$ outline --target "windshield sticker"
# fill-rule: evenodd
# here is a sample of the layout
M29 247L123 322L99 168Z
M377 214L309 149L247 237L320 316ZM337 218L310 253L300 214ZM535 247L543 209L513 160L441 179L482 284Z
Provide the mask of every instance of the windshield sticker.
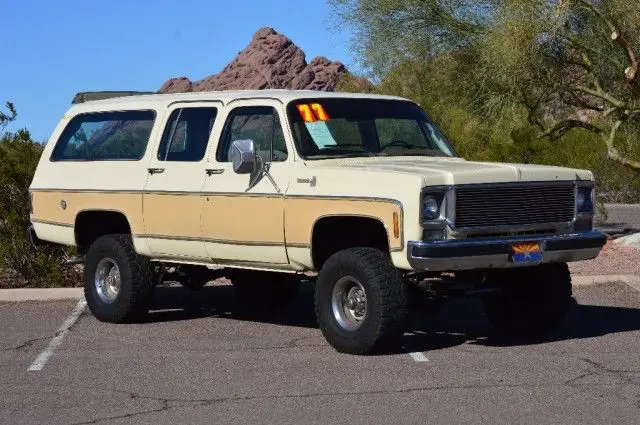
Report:
M311 104L301 104L296 106L302 118L305 123L309 123L319 121L327 121L330 119L328 115L321 104L317 103Z
M307 122L305 125L309 132L314 142L320 149L325 148L332 146L336 146L337 144L330 131L326 123L322 121L316 121L314 122Z
M315 114L317 118L321 121L327 121L330 119L328 115L321 104L317 103L313 103L312 105L311 103L311 108Z

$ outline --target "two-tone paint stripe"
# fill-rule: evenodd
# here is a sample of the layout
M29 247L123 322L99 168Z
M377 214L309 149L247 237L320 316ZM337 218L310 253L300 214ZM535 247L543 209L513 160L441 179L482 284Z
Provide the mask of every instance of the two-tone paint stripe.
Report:
M133 238L166 240L179 241L194 242L215 243L228 245L247 246L281 247L304 248L310 248L310 244L295 244L287 243L284 241L244 241L209 238L165 235L153 234L135 234Z

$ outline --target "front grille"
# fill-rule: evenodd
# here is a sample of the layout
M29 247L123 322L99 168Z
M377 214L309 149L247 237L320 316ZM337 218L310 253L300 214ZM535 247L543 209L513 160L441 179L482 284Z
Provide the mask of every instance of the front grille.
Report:
M464 235L465 240L466 239L497 238L518 237L543 236L554 235L558 233L558 230L550 228L548 229L525 230L519 231L491 232L473 233L469 233Z
M465 186L456 188L456 213L455 228L506 226L522 226L569 222L573 220L575 215L575 186L573 182L553 184L523 184L507 185Z

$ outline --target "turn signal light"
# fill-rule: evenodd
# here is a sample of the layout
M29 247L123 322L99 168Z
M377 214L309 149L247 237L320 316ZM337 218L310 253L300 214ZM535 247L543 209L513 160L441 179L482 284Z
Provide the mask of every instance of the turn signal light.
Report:
M398 239L400 235L399 222L399 216L397 212L394 212L393 215L393 234L395 239Z

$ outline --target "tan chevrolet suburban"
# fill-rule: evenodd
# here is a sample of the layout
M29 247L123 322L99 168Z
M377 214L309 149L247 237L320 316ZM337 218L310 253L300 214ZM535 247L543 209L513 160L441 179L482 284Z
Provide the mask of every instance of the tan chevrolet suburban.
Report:
M229 277L239 300L251 309L268 313L283 309L294 300L302 280L315 280L315 306L318 324L328 342L340 352L363 354L392 348L404 332L409 309L436 309L443 301L458 296L481 296L490 321L507 336L541 336L561 322L571 301L571 280L566 262L596 258L607 238L593 229L594 185L590 171L544 166L472 162L461 159L422 108L407 99L374 95L277 90L171 94L89 93L79 94L54 131L44 151L31 186L31 237L34 242L76 246L84 262L85 297L94 316L106 322L132 321L149 310L154 286L170 278L195 291L216 277Z

